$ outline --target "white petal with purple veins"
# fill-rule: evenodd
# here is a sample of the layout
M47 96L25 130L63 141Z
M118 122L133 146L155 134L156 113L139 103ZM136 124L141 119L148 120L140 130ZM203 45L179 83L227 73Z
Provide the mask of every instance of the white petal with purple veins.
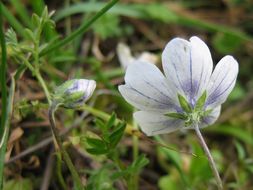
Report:
M136 107L140 109L149 110L157 109L166 110L174 110L174 111L179 109L178 105L176 105L177 99L174 92L172 88L169 87L167 83L165 78L159 69L153 64L141 61L137 61L128 66L126 73L125 78L126 85L120 85L119 89L124 98L130 103Z
M162 54L163 67L165 74L169 81L173 83L173 86L176 86L177 90L180 94L185 95L190 103L193 105L198 98L203 94L204 88L207 84L210 78L212 70L213 65L211 55L209 50L205 43L197 37L191 37L190 42L183 39L177 38L170 41L166 46Z
M236 60L231 56L224 56L226 57L222 58L216 66L211 78L207 87L207 100L206 105L207 109L214 108L223 103L227 98L230 93L234 87L238 73L238 64Z
M140 126L142 130L145 134L149 136L154 135L172 132L181 128L184 126L184 121L182 120L171 118L155 112L154 112L139 111L134 113L134 118Z

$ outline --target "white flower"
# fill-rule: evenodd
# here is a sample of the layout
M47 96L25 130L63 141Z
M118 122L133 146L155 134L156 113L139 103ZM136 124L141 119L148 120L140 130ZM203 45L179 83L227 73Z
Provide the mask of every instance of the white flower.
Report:
M189 41L180 38L176 38L170 41L166 46L162 54L162 64L165 76L161 72L155 65L145 61L138 60L128 66L125 77L125 85L119 85L119 91L128 102L141 111L134 112L134 117L141 128L147 135L153 135L167 133L184 128L193 128L193 123L198 123L199 127L204 127L213 124L217 119L220 113L221 105L227 98L235 84L238 72L238 63L233 57L228 55L222 58L213 70L213 64L211 55L209 49L203 41L197 37L191 37Z
M119 43L117 46L117 53L121 67L125 70L127 69L128 65L136 61L147 61L156 64L158 61L157 56L155 54L148 52L142 52L139 56L133 57L130 50L129 46L123 43Z
M75 108L80 106L84 104L92 95L96 87L96 83L94 80L80 79L73 79L67 81L61 85L57 87L54 94L53 99L56 104L60 104L67 108Z

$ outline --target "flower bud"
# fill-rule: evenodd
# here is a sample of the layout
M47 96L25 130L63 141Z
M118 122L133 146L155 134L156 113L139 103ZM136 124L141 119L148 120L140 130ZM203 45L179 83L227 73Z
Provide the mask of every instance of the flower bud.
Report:
M82 106L92 95L96 87L96 83L94 80L80 79L73 79L67 81L61 85L56 88L55 93L53 97L53 101L57 104L60 104L67 108L74 108Z

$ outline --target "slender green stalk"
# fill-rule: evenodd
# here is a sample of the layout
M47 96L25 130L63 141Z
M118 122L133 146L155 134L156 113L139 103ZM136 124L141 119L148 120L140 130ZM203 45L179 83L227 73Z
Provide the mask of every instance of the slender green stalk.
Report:
M209 150L201 133L199 129L199 128L198 124L195 124L195 131L199 140L200 143L208 159L209 163L210 166L215 177L219 190L222 190L223 188L222 182L217 169L215 163L211 154Z
M38 68L34 68L33 65L30 64L27 59L26 59L22 57L21 58L24 63L35 76L43 89L44 93L45 93L47 100L50 106L51 102L51 99L49 91L46 85L44 80L41 75ZM39 67L38 65L37 67Z
M5 156L7 144L8 137L9 135L9 131L10 123L12 115L13 109L13 105L15 90L15 81L13 76L12 79L9 95L7 109L7 117L1 119L5 119L5 120L3 128L4 129L4 133L1 140L0 153L0 189L3 189L3 174L4 168Z
M34 73L35 75L42 87L45 93L47 100L50 106L51 102L50 94L44 80L43 79L39 71L37 70L36 69Z
M14 6L16 11L23 23L27 24L25 25L31 28L32 27L31 20L28 14L27 10L24 5L20 0L10 0L10 1L12 5L13 6Z
M2 3L0 3L1 5L1 12L4 17L5 17L8 22L15 30L16 31L23 37L26 37L24 30L24 28L20 23L9 11Z
M57 157L56 164L57 164L56 167L57 176L60 184L63 190L67 190L67 186L62 175L62 158L60 153L57 153L56 156Z
M1 59L0 76L1 92L2 102L1 109L2 109L0 134L3 134L3 132L7 116L7 90L6 81L7 63L7 58L6 45L4 32L3 25L3 11L2 3L0 3L0 32L1 50Z
M76 185L78 190L83 190L84 188L82 184L81 180L73 164L69 155L65 149L64 148L62 144L62 142L61 138L58 134L57 130L56 129L54 115L55 110L56 112L57 106L57 105L52 104L49 109L48 115L51 126L52 133L55 139L60 152L61 153L66 164L70 171L74 181L75 181Z
M139 152L139 137L134 135L132 136L133 148L133 160L137 160ZM133 176L132 183L132 190L138 190L138 189L139 173L135 173ZM133 124L133 128L136 130L138 130L138 127L136 122L134 120Z
M87 31L92 24L99 18L119 1L120 0L112 0L104 7L98 12L90 19L85 23L82 25L76 30L68 36L62 40L54 44L40 53L40 56L43 56L56 49L63 46L74 39L78 36L82 34Z

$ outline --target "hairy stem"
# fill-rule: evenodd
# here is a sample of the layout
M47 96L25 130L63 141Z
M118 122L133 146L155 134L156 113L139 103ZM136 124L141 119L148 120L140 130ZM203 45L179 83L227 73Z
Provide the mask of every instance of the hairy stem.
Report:
M196 133L200 143L208 159L209 163L210 166L215 177L219 190L222 190L223 188L222 182L217 169L215 163L211 154L209 150L201 133L199 129L199 128L198 124L195 124L195 131Z
M51 125L51 129L56 142L58 147L57 147L62 155L65 162L70 171L73 178L76 183L77 189L79 190L83 190L84 188L82 184L81 180L76 170L76 169L73 164L69 155L65 149L64 148L62 144L61 138L58 134L55 124L54 113L56 111L57 107L57 105L52 104L49 109L49 114L48 112L49 118L49 120Z

